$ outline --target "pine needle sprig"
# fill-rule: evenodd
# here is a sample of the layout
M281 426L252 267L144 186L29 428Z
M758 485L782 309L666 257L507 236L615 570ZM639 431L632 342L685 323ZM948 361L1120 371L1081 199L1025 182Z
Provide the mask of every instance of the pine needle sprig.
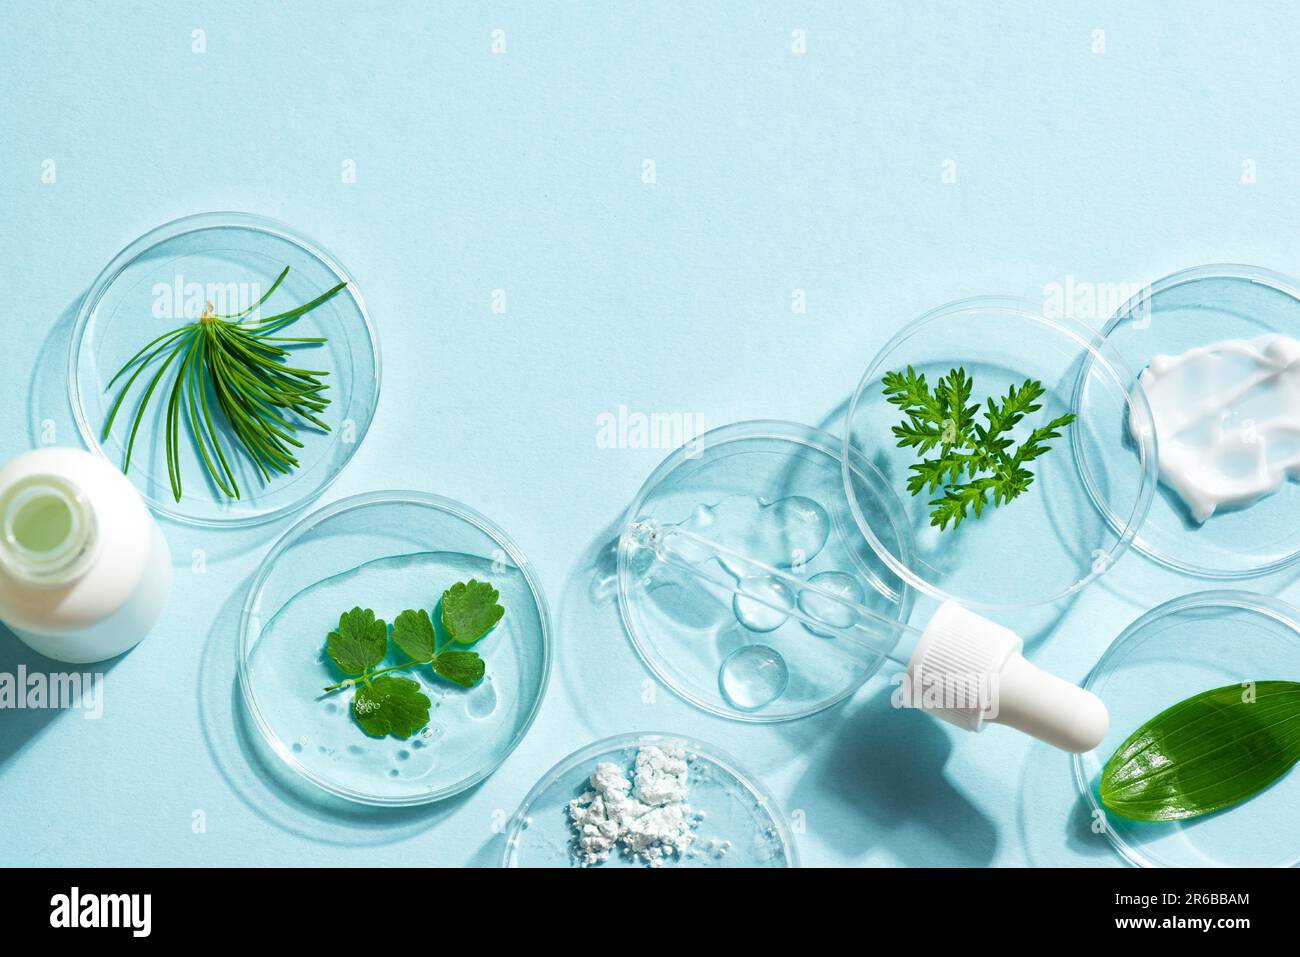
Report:
M978 520L987 508L1005 505L1029 489L1035 476L1026 465L1050 451L1049 441L1059 438L1063 429L1077 419L1071 412L1034 429L1018 446L1010 434L1025 418L1043 408L1039 401L1045 392L1042 383L1028 378L1019 386L1013 384L999 401L990 396L984 405L982 423L976 419L982 408L978 402L972 402L973 382L961 367L950 370L933 388L910 366L904 371L887 373L882 381L885 400L901 409L906 419L891 428L900 448L914 448L922 459L911 466L906 487L912 495L941 492L931 502L931 524L943 531L950 525L955 529L971 514ZM938 456L926 457L937 448Z
M182 498L180 431L187 424L209 478L228 497L238 499L242 496L221 435L223 429L251 462L264 481L299 467L295 451L304 447L296 434L305 423L328 432L329 427L320 416L330 403L324 371L291 367L286 362L295 347L323 344L326 337L291 337L275 335L304 315L330 299L347 285L344 281L301 306L253 322L244 318L268 300L290 272L287 265L261 299L236 314L216 314L209 303L199 319L157 336L127 361L106 385L107 392L129 372L112 405L100 438L106 441L128 394L146 369L158 365L148 379L131 423L123 466L127 473L144 414L170 368L175 374L165 392L164 438L169 482L176 502Z

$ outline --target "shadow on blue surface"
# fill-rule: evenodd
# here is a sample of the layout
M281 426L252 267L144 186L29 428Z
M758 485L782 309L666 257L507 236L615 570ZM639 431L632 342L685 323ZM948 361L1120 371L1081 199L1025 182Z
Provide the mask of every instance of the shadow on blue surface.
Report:
M821 723L819 730L829 743L817 753L790 801L792 807L821 805L831 796L862 817L861 827L842 829L834 835L842 854L853 858L882 849L900 863L913 866L986 866L993 861L999 842L994 824L949 781L943 772L954 747L945 729L933 719L918 712L895 708L891 701L894 686L886 684L859 704L851 702L837 708L838 721ZM917 841L917 830L924 832L924 840Z
M1074 851L1081 854L1099 858L1099 863L1110 865L1119 865L1123 863L1104 836L1094 829L1094 817L1092 807L1082 794L1078 794L1072 808L1065 827L1067 845Z
M0 673L12 676L17 685L20 666L26 675L107 674L129 651L109 661L87 664L67 664L38 654L16 637L8 627L0 623ZM53 721L69 711L76 715L79 710L75 707L6 708L0 709L0 773L9 760L39 737ZM16 694L26 694L26 687L15 687ZM102 694L102 682L97 693Z
M1025 863L1032 867L1077 866L1119 866L1123 862L1113 851L1106 837L1092 830L1093 821L1089 805L1077 791L1072 766L1072 756L1040 742L1033 742L1024 757L1015 791L1015 817L1020 846L1026 855Z

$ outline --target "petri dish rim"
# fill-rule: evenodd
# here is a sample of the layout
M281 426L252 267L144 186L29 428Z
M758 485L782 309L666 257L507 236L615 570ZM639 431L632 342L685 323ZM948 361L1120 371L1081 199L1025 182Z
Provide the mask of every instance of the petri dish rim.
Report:
M1112 567L1134 541L1150 509L1158 481L1158 463L1150 410L1144 394L1136 386L1136 374L1131 373L1118 356L1108 357L1097 348L1105 345L1105 335L1070 317L1049 317L1028 300L999 296L975 296L949 302L916 318L888 340L878 351L854 391L845 418L843 471L845 495L857 526L881 561L907 584L942 601L951 600L973 609L996 610L1037 607L1054 604L1074 595ZM860 508L852 488L852 478L846 465L850 450L864 451L853 442L853 421L865 390L878 378L884 358L921 329L935 322L970 312L1003 312L1037 324L1052 334L1063 336L1076 344L1089 358L1071 397L1072 406L1077 404L1078 390L1094 363L1125 396L1129 412L1147 425L1139 430L1142 439L1138 452L1140 476L1138 493L1128 517L1119 517L1099 502L1090 473L1080 468L1080 478L1087 489L1089 500L1116 533L1116 540L1104 554L1095 556L1090 573L1055 594L1020 602L989 602L948 592L914 570L905 555L901 561L878 539ZM1076 461L1080 461L1077 437L1071 439Z
M1108 665L1132 637L1165 617L1193 608L1229 607L1259 614L1272 619L1291 631L1300 643L1300 609L1272 596L1240 590L1223 589L1195 592L1172 599L1149 610L1130 623L1110 645L1088 674L1081 686L1085 690L1092 691L1094 685L1108 669ZM1127 863L1137 867L1154 868L1163 866L1142 853L1138 847L1126 840L1117 828L1104 828L1106 838ZM1073 773L1077 789L1087 802L1091 814L1105 816L1106 812L1093 790L1083 762L1088 753L1071 754ZM1299 859L1292 867L1300 866Z
M145 498L149 508L170 519L192 527L247 527L271 522L300 510L319 498L340 475L365 440L373 420L382 386L382 367L378 336L361 291L351 273L325 248L282 222L255 214L232 211L218 211L187 215L157 226L128 243L105 266L81 300L72 332L68 355L68 394L75 422L83 442L93 453L117 467L104 451L84 412L78 370L81 346L94 311L113 284L131 263L157 245L188 234L214 228L238 228L262 232L296 245L320 262L341 280L348 280L347 291L353 300L361 317L369 344L375 379L375 397L344 460L322 484L297 500L267 512L216 519L195 516L151 498Z
M617 548L618 601L621 619L632 646L645 667L668 689L692 705L708 713L731 720L754 724L770 724L800 720L832 708L856 693L873 675L868 674L833 697L797 714L764 715L760 712L749 713L721 707L679 686L653 659L643 646L633 619L629 593L631 528L646 500L662 481L687 460L687 449L683 447L673 451L655 468L639 490L624 516ZM751 439L767 439L803 445L838 460L843 452L840 443L834 436L807 425L780 420L747 420L718 427L707 432L696 441L707 450L727 443ZM910 533L896 499L886 502L899 533L900 550L910 556ZM904 581L896 597L898 621L905 623L910 616L916 596ZM844 466L844 473L850 476L876 470L855 448L852 452L854 467Z
M546 790L576 767L609 753L639 747L672 743L702 756L728 773L745 789L768 814L779 836L787 867L799 868L798 852L792 832L776 800L759 782L742 770L734 758L712 745L690 736L657 731L645 732L625 732L593 742L572 752L550 767L526 794L505 828L505 840L500 862L502 868L515 867L510 861L513 845L522 830L533 806Z
M1300 308L1300 286L1294 278L1280 272L1246 264L1232 263L1217 263L1187 268L1161 278L1145 286L1123 303L1103 328L1101 335L1108 338L1117 328L1136 315L1141 315L1154 297L1179 287L1200 281L1221 279L1246 281L1271 288L1292 298ZM1145 540L1139 530L1133 545L1138 552L1169 569L1207 580L1233 581L1259 577L1286 569L1300 561L1300 548L1285 556L1262 564L1236 569L1217 568L1183 560ZM1155 439L1152 425L1153 448Z
M553 654L552 624L548 604L533 566L503 530L479 512L453 499L414 490L384 490L352 495L309 513L284 532L262 560L248 588L240 614L239 639L236 645L238 677L242 699L267 745L296 774L333 795L362 804L377 806L412 806L438 802L473 787L495 772L527 735L536 718L549 686ZM534 599L541 624L543 658L541 683L524 722L496 760L454 784L422 794L396 797L375 795L342 786L309 768L295 757L290 747L281 740L262 711L253 688L249 657L253 649L252 623L259 597L279 557L304 534L326 520L348 512L384 504L417 505L443 511L472 525L494 540L522 572Z

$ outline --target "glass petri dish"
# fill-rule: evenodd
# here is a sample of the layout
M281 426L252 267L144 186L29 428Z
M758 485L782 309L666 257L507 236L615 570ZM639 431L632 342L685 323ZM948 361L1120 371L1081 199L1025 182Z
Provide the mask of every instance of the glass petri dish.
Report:
M598 763L613 762L629 772L642 747L682 747L688 760L688 802L694 815L703 814L693 828L693 841L684 854L665 859L662 866L779 868L799 866L791 833L773 798L729 757L712 746L688 737L663 733L631 733L600 740L573 753L549 770L527 795L507 825L502 867L581 867L567 807L588 789L590 778ZM599 867L645 867L646 863L616 849Z
M166 404L156 392L145 413L133 450L128 476L154 511L182 522L200 526L248 525L269 521L307 505L333 481L363 441L372 420L381 386L378 342L357 283L331 254L285 225L253 215L222 212L185 217L152 230L127 246L106 266L82 300L72 337L69 360L69 393L76 423L86 445L119 468L124 462L130 426L151 372L136 380L108 436L101 441L102 430L124 379L107 388L117 371L147 343L170 329L198 318L209 300L218 314L237 314L267 293L286 265L291 269L280 286L252 316L271 316L307 302L344 280L347 287L285 329L284 336L328 338L327 343L297 348L303 367L326 372L331 403L321 417L332 427L328 432L309 426L299 429L298 469L264 480L224 427L217 426L242 497L231 500L211 481L186 418L178 450L183 493L178 503L170 489L165 442ZM169 371L158 391L173 381Z
M1118 310L1103 330L1108 344L1130 368L1140 373L1156 355L1176 355L1196 347L1230 339L1249 339L1271 334L1300 335L1300 284L1292 278L1255 267L1240 265L1209 265L1175 273L1143 289ZM1300 484L1287 480L1279 490L1242 508L1218 511L1203 524L1195 523L1177 494L1162 484L1135 542L1135 548L1169 568L1204 578L1237 579L1270 573L1292 566L1300 556Z
M701 566L725 588L655 559L651 549L639 547L635 528L647 522L688 528L770 567L832 589L890 620L906 621L913 595L865 544L841 493L840 440L810 427L786 422L750 421L718 428L670 454L647 480L627 512L618 550L619 606L631 643L648 668L679 696L713 714L750 722L784 721L817 713L853 694L878 668L882 659L865 658L841 640L807 626L806 620L753 602L739 602L730 586L741 581L771 589L775 602L790 601L790 591L761 570L710 560ZM900 505L870 463L854 452L849 470L864 502L870 501L874 520L893 549L907 555L906 524Z
M382 491L346 498L305 516L276 542L253 577L242 613L237 666L243 700L258 729L276 755L303 778L340 797L373 805L410 805L436 801L471 787L492 773L526 735L547 687L551 654L551 627L545 599L532 567L501 530L472 509L449 499L413 491ZM429 727L408 739L368 737L351 717L349 690L323 695L321 689L344 678L325 654L325 640L342 613L360 603L388 622L406 608L426 609L437 622L436 607L443 590L459 580L488 580L499 590L506 615L475 647L486 663L486 677L472 689L464 689L417 667L400 673L417 680L433 704ZM404 661L399 652L383 665Z
M1034 606L1058 601L1078 591L1109 568L1129 546L1147 514L1157 482L1155 447L1148 427L1136 443L1127 428L1130 417L1149 425L1150 411L1133 374L1106 340L1075 320L1048 318L1037 305L1009 299L975 297L945 305L913 321L880 350L858 385L848 411L844 448L869 458L902 502L913 546L910 556L900 552L893 528L881 525L874 498L845 469L844 486L856 525L883 562L905 582L941 599L952 599L972 608L995 610ZM1045 386L1041 410L1027 417L1011 434L1018 442L1036 425L1068 412L1078 416L1047 454L1032 462L1033 483L1027 492L1011 502L941 532L930 524L930 494L910 495L906 483L918 456L913 448L898 448L891 430L903 417L882 395L881 376L911 366L933 383L959 365L973 380L973 404L1033 377Z
M1300 819L1294 812L1300 801L1300 775L1294 768L1269 788L1245 802L1221 812L1182 822L1158 823L1135 822L1110 813L1101 803L1096 789L1106 761L1134 730L1168 707L1197 693L1243 681L1274 679L1300 680L1300 611L1280 601L1260 594L1228 590L1194 593L1160 605L1137 619L1115 640L1087 678L1084 687L1101 697L1109 709L1111 724L1105 739L1095 750L1072 757L1076 782L1096 821L1105 819L1105 834L1121 855L1133 865L1153 867L1210 866L1295 866L1300 860Z

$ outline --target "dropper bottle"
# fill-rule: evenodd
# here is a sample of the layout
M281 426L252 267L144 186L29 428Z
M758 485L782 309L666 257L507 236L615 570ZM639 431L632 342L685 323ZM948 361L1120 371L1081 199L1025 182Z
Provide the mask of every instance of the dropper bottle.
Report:
M1097 746L1104 737L1110 720L1103 702L1090 692L1036 667L1022 656L1023 640L1014 632L950 600L941 604L923 628L889 618L803 578L762 562L688 529L643 519L631 525L631 545L651 550L655 559L691 575L707 585L802 622L818 632L840 639L825 645L865 662L872 670L885 665L905 672L902 703L969 731L982 731L989 722L1005 724L1069 752L1085 752ZM750 568L756 575L780 581L796 600L788 604L775 602L770 592L750 588L747 578L734 579L720 570L715 558ZM813 596L820 607L838 607L843 625L806 614L799 597Z
M153 628L162 612L171 583L170 550L158 526L131 483L117 469L88 452L67 447L29 451L0 466L0 618L24 643L45 656L68 663L89 663L114 657L134 646Z

